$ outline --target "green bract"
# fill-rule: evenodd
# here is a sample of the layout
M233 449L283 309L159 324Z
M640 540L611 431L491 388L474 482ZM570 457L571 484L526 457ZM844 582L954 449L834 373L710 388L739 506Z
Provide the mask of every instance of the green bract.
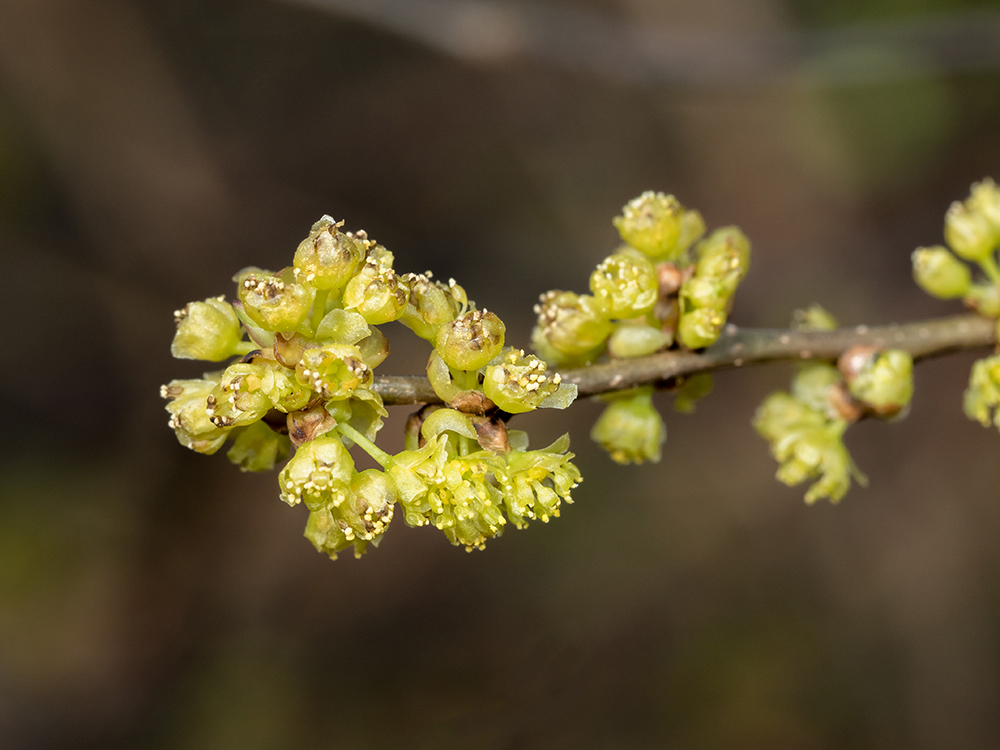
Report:
M938 246L930 248L918 248L912 255L913 271L916 282L929 294L942 299L949 299L961 297L968 293L972 279L969 267L963 263L944 247Z
M230 358L239 352L243 333L243 329L232 307L223 297L207 299L203 302L191 302L184 308L175 312L177 330L171 345L171 354L176 358L201 360L217 362Z
M611 401L595 424L591 432L591 438L602 445L609 453L611 458L619 464L640 463L645 461L658 462L661 457L661 445L666 439L666 426L652 403L652 387L644 387L610 397Z

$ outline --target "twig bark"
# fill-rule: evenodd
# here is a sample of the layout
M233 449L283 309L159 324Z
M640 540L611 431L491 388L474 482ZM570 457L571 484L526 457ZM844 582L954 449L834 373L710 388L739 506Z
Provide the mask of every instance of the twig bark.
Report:
M577 384L580 397L589 397L646 384L663 385L680 376L779 360L832 360L856 344L907 350L916 360L938 356L961 350L987 347L996 343L996 322L974 315L965 315L896 325L862 326L819 332L805 332L796 330L739 328L730 325L715 344L701 352L669 351L641 358L614 360L582 368L561 371L563 381ZM440 403L428 380L421 376L383 376L376 378L375 388L387 405Z

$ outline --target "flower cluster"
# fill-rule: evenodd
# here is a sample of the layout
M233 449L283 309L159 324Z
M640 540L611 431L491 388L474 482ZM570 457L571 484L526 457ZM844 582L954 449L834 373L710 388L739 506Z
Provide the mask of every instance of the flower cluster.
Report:
M753 424L758 433L769 443L772 454L779 463L776 478L790 487L815 478L805 497L807 504L826 497L832 502L838 502L849 489L852 476L863 485L866 481L853 462L843 442L843 435L849 425L865 416L884 418L900 417L905 413L913 394L912 357L902 350L879 351L873 347L856 346L844 353L837 363L812 363L799 366L792 382L790 392L779 391L768 396L757 411ZM835 319L819 306L796 313L796 327L802 330L833 330L837 325Z
M720 228L703 238L706 226L699 212L684 208L673 196L647 192L629 202L614 222L624 244L600 263L590 277L590 295L557 290L544 293L535 309L538 319L531 341L537 353L550 364L569 367L587 365L604 356L615 358L641 357L672 348L701 349L717 341L726 323L736 289L747 272L750 258L750 243L737 227ZM666 429L651 400L651 388L611 395L608 408L592 429L592 438L604 446L615 461L622 463L658 462ZM704 375L677 382L677 409L690 412L696 399L711 390L711 377Z
M912 255L914 277L917 283L928 293L941 299L962 299L966 306L988 319L1000 319L1000 267L997 254L1000 249L1000 188L989 178L972 185L969 197L965 201L953 203L945 215L944 237L950 250L944 247L918 248ZM964 408L968 417L988 427L993 422L1000 428L1000 419L991 419L991 411L1000 406L1000 357L994 356L975 362L964 399ZM974 278L970 267L963 260L978 266L978 278ZM998 320L998 337L1000 337L1000 320Z
M244 471L268 471L295 449L279 476L280 498L290 505L304 504L309 510L306 538L332 557L351 545L358 556L382 538L399 503L408 526L434 525L453 543L473 550L502 531L508 520L520 529L530 519L555 517L580 479L565 438L543 450L529 451L526 434L506 430L508 416L540 408L563 408L575 399L577 387L548 372L546 362L519 349L505 348L505 324L493 313L476 309L460 285L435 281L431 274L396 274L393 254L361 232L342 232L343 223L324 216L297 247L292 266L275 272L252 267L237 273L235 301L220 297L192 303L176 313L177 329L171 349L174 357L230 364L199 379L174 380L161 389L178 441L192 450L211 455L232 439L227 456ZM426 408L413 417L406 450L392 457L374 443L388 411L375 387L375 370L389 354L389 342L377 326L397 320L433 345L427 375L445 407ZM357 471L349 449L357 445L384 468Z

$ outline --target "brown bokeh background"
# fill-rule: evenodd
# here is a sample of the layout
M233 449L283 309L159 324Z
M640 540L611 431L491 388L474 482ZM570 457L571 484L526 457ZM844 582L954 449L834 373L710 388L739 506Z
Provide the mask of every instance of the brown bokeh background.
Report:
M857 424L846 440L872 487L854 489L839 506L805 507L801 490L778 485L766 447L749 426L757 402L789 381L789 365L718 374L715 392L690 416L674 414L662 396L670 436L659 466L616 467L586 438L599 404L519 419L540 446L569 429L585 480L560 520L507 534L473 555L451 547L437 532L397 527L363 560L326 561L301 536L306 513L278 502L275 475L242 475L224 459L185 452L167 428L159 384L200 373L198 364L169 359L173 309L230 290L230 275L243 266L283 267L315 218L330 212L391 248L401 269L454 277L507 322L509 342L527 344L536 296L549 288L585 289L589 271L617 242L609 218L643 189L672 191L715 226L738 223L754 241L754 259L732 317L741 326L785 326L792 309L820 301L846 324L908 320L958 311L924 295L909 281L909 251L940 240L944 209L984 175L1000 178L1000 4L957 0L550 0L546 3L446 0L0 0L0 250L3 263L2 442L0 449L0 746L7 748L994 748L1000 746L1000 436L964 419L960 401L973 353L921 364L912 414L899 424ZM394 324L386 373L420 372L425 344ZM398 408L382 434L396 448L407 409Z

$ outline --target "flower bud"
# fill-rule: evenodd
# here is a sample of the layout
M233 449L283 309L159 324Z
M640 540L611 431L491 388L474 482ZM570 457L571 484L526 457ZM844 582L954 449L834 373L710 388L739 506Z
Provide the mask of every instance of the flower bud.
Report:
M700 349L711 345L719 338L726 320L725 314L714 308L701 308L682 313L678 327L677 336L679 341L689 349Z
M967 205L960 202L954 202L946 213L944 233L947 243L958 256L966 260L978 262L984 260L991 252L996 244L997 237L989 220L978 212L969 209Z
M725 309L733 290L720 278L712 276L695 275L683 284L680 294L683 304L682 309L698 309L703 308L719 310Z
M599 305L594 298L588 295L578 295L572 292L550 291L540 297L541 303L533 308L538 316L537 327L547 344L563 355L576 356L588 355L601 347L615 327L601 314ZM536 345L536 351L545 355Z
M299 446L278 477L282 500L292 506L302 502L312 510L339 507L348 497L354 472L354 461L337 436L322 436Z
M348 398L358 388L371 386L374 374L362 359L360 350L356 346L337 344L328 344L323 346L304 350L295 370L298 381L318 393L323 400Z
M408 304L399 321L425 340L434 342L441 326L454 320L468 308L468 299L464 289L450 278L448 286L432 280L432 275L429 271L423 274L407 274L400 279L408 290Z
M993 229L994 237L1000 239L1000 188L990 179L988 178L979 183L973 184L970 197L966 200L969 208L986 219Z
M368 254L368 249L374 244L362 230L355 234L339 232L343 222L335 222L330 216L324 216L314 224L308 237L299 244L294 257L294 272L296 280L317 289L338 291L343 288L353 276Z
M652 326L642 323L638 324L624 323L617 326L608 341L608 350L612 357L620 358L643 357L670 346L673 342L672 335Z
M834 503L838 502L849 489L853 465L850 457L839 435L828 429L808 429L796 434L793 439L778 443L771 448L780 465L775 477L785 485L794 486L813 477L818 479L805 494L805 502L812 505L817 499L827 498Z
M561 502L572 503L571 492L582 480L579 470L572 462L574 454L569 451L569 435L564 435L545 449L533 451L512 450L506 457L506 466L496 474L501 485L504 504L510 521L519 529L527 525L527 520L538 519L547 523L550 518L559 516Z
M963 300L964 304L982 316L995 318L1000 317L1000 287L990 283L973 283L969 288Z
M284 280L277 275L270 275L255 269L239 274L237 278L238 295L244 310L251 319L265 330L272 331L292 331L305 319L312 304L313 294L308 288L292 281Z
M842 380L841 372L834 366L823 363L803 364L793 379L791 389L793 396L808 407L822 414L828 414L831 409L830 395L831 389L839 385Z
M710 394L713 388L713 379L710 373L703 372L687 376L681 382L678 388L674 392L674 407L677 412L684 413L692 413L695 409L696 402Z
M590 288L600 308L602 315L607 318L632 318L644 315L652 309L658 295L658 283L656 271L652 263L643 256L636 257L620 253L608 256L590 276Z
M992 422L1000 429L1000 411L996 411L1000 405L1000 355L978 360L974 364L971 372L969 386L964 395L964 410L969 419L978 421L985 427L989 427Z
M757 410L753 422L754 429L769 443L773 443L783 438L789 433L807 428L821 428L828 422L823 412L813 409L787 392L778 391L769 395Z
M539 407L545 399L559 391L561 376L557 373L550 377L546 374L547 366L545 362L533 355L526 355L523 350L509 349L499 364L491 365L486 368L483 386L484 393L501 409L512 414L524 413Z
M174 313L177 324L177 330L171 345L171 354L177 358L203 360L217 362L227 359L237 353L243 334L243 329L231 305L221 297L207 299L203 302L191 302L184 308Z
M848 388L852 396L870 407L878 416L887 417L896 415L909 404L913 394L912 359L910 354L902 350L889 350L881 353L874 353L857 364L848 380Z
M808 308L794 310L792 327L799 331L831 331L837 329L839 324L836 318L819 304L813 304Z
M199 379L201 380L175 380L161 387L161 397L171 400L166 407L171 416L168 425L175 431L178 441L187 448L203 454L212 454L222 446L228 436L228 429L217 425L210 418L207 402L208 398L217 385L217 380Z
M716 279L732 294L749 269L751 247L748 238L736 227L725 227L716 230L696 246L698 257L695 274L698 276Z
M647 460L656 463L661 459L661 445L666 439L666 426L652 402L652 387L642 387L614 397L592 428L591 439L601 444L609 453L611 458L619 464L642 463Z
M648 191L624 205L621 216L615 218L613 222L623 240L627 243L654 259L661 260L671 260L680 254L677 250L683 224L684 209L674 196ZM697 226L689 226L685 235L690 235Z
M436 350L445 363L456 369L467 371L476 370L484 366L500 353L504 343L505 326L498 316L486 310L467 312L455 320L441 326L436 337Z
M344 291L343 302L345 309L355 309L370 324L377 325L397 320L406 308L409 292L391 268L391 254L384 253L370 255L361 269L348 283Z
M971 273L969 267L944 247L937 246L930 248L919 248L913 252L912 259L914 279L918 285L928 293L941 299L952 299L966 295L971 285Z
M221 428L246 426L261 419L274 405L262 388L265 371L263 367L253 364L237 362L225 369L219 382L207 399L208 413L212 423Z
M240 429L233 444L227 453L227 458L245 472L257 472L268 471L274 468L276 462L284 459L288 454L291 443L287 436L276 433L263 422L259 421Z

